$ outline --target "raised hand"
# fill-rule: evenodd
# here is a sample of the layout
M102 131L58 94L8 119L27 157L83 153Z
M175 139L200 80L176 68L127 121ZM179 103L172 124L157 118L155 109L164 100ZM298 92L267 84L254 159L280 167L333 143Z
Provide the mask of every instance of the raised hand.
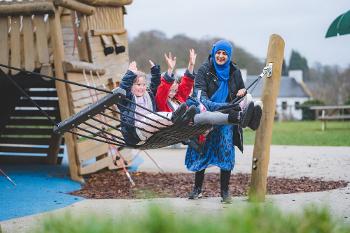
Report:
M151 68L156 65L155 64L152 60L149 60L149 62L151 66Z
M166 54L164 54L165 59L168 66L168 75L171 76L174 70L176 63L176 57L172 57L172 55L170 51L168 55Z
M133 72L137 72L138 71L137 66L137 65L136 61L132 61L129 65L128 69Z
M193 73L194 69L194 67L196 59L197 54L196 54L194 49L190 49L189 52L189 58L188 69L190 73Z

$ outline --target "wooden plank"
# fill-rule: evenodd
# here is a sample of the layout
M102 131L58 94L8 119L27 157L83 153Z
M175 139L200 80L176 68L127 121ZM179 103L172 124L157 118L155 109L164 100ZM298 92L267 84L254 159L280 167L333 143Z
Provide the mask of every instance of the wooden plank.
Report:
M32 97L57 97L57 93L56 90L51 90L53 91L27 91L28 95Z
M108 168L107 167L111 169L115 168L115 169L119 168L114 165L113 160L111 156L108 156L93 163L86 166L80 168L80 173L84 175L93 173L98 171L104 168Z
M0 137L0 143L7 144L11 144L28 145L49 145L49 142L50 138L14 138L6 138Z
M75 101L88 98L89 99L91 99L92 94L91 90L87 89L89 90L82 90L74 92L71 92L71 97L73 101ZM95 97L93 98L97 97L99 99L103 98L106 94L105 94L101 92L100 93L96 95L92 95Z
M108 30L98 29L94 29L92 30L91 31L91 35L93 36L108 35L106 36L117 35L122 35L128 32L124 29L120 30Z
M38 55L39 63L44 64L49 64L49 56L48 41L45 23L44 20L44 16L42 15L36 15L34 18L34 24L36 28L36 33L35 31L36 37L36 48Z
M20 155L12 156L14 155L0 155L0 164L16 164L14 165L22 164L26 164L24 165L31 164L47 164L47 157L45 156L38 156ZM62 162L63 157L58 157L58 163L56 164L61 164Z
M33 100L41 107L53 107L58 108L58 101L56 100ZM35 107L35 106L30 100L26 99L22 99L17 103L17 107Z
M10 126L52 126L52 124L49 120L45 118L39 119L16 119L10 118L10 119L7 125Z
M322 116L318 117L318 120L343 120L350 119L350 115L334 115L332 116Z
M102 75L106 73L105 69L100 66L99 65L87 62L79 61L64 61L63 64L64 69L67 74L69 72L74 73L78 73L83 74L84 70L86 74L90 74L91 71L94 74L99 73L97 74Z
M21 61L20 50L21 46L20 39L20 17L11 17L11 23L10 42L10 46L11 54L10 63L12 67L21 68ZM18 71L12 70L11 69L11 74L13 75L18 73Z
M108 152L108 144L88 139L87 139L77 143L77 153L79 161L85 161L95 157L99 156Z
M13 146L0 146L0 151L3 152L7 152L24 153L30 153L43 154L47 154L49 149L50 148L44 148L34 147L30 146L32 147ZM59 151L60 155L61 154L64 152L64 148L60 148Z
M9 65L9 57L8 34L8 17L0 17L0 58L0 64ZM8 71L8 69L4 68L0 68L5 72L3 73L7 73Z
M34 40L33 29L32 20L30 16L26 16L24 17L23 18L23 34L24 54L24 68L29 71L33 71L35 67L35 61Z
M26 117L24 116L31 117L44 117L43 113L42 113L38 110L18 110L18 109L11 115L14 116L19 116ZM58 117L58 111L56 110L45 110L46 113L50 116L54 117Z
M53 129L33 128L5 128L2 133L2 135L22 135L20 136L29 135L51 135L53 131Z

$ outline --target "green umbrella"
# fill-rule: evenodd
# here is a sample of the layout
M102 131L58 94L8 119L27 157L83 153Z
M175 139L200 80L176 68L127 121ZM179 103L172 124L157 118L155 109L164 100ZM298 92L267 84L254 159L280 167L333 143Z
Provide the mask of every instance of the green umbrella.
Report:
M345 13L337 17L332 23L328 29L328 30L325 37L327 37L326 38L335 36L340 35L350 34L350 10Z

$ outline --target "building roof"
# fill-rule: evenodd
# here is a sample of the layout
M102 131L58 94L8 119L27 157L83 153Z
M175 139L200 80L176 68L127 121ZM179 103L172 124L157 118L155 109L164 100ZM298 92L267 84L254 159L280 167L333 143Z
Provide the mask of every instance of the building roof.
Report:
M280 91L278 97L283 98L289 97L302 98L307 98L311 97L305 90L301 84L297 82L294 78L285 76L282 76L281 79L280 87ZM264 80L262 78L257 84L253 91L252 89L254 86L248 91L248 92L252 94L253 97L261 97L263 89ZM245 84L246 88L252 83L253 83L257 76L248 75Z

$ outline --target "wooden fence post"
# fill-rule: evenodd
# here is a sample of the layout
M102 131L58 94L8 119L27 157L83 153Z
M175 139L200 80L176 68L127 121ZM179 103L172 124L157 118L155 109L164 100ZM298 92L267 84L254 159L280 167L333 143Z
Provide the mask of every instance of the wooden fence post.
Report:
M272 139L272 129L274 120L276 105L276 101L279 91L283 59L284 57L284 40L279 35L271 34L268 48L266 64L273 63L273 70L272 77L265 79L262 97L263 107L263 111L260 126L256 132L253 154L252 169L252 174L249 193L249 199L255 201L264 201L266 192L268 164L270 157L270 146Z

